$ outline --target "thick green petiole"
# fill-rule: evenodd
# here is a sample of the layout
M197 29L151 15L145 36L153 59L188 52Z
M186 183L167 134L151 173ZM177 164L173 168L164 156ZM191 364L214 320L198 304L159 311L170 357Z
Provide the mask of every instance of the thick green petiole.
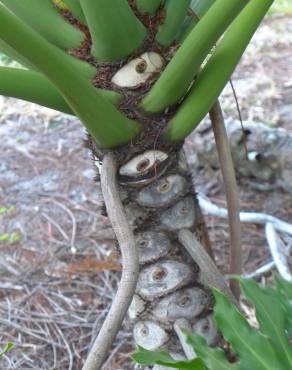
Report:
M80 0L81 5L91 32L93 44L92 51L92 55L97 59L101 61L110 62L118 61L126 57L141 46L146 35L146 30L142 23L137 19L129 5L127 0Z
M251 0L250 2L238 17L232 24L212 56L198 77L188 96L172 120L171 120L164 133L165 138L170 141L175 142L181 141L192 132L202 119L209 111L228 81L246 48L251 38L268 10L272 4L274 0Z
M0 38L0 52L11 58L15 61L19 63L23 66L30 69L34 69L34 65L33 67L32 64L28 63L30 62L24 58L24 57L2 40Z
M191 3L189 15L187 19L185 20L181 30L177 38L179 42L181 42L182 43L189 34L208 10L215 1L216 0L193 0Z
M151 13L149 14L154 14L155 12L159 7L161 3L161 0L136 0L136 2L138 9L142 12Z
M80 46L80 45L84 38L83 33L73 26L62 17L57 8L51 0L1 0L1 2L17 16L45 38L55 45L63 49L67 49Z
M14 60L21 64L25 67L32 70L37 70L37 68L31 64L28 60L0 38L0 51ZM75 58L68 55L68 59L69 58L72 65L77 69L78 69L78 73L88 79L88 80L93 78L94 77L96 73L96 69L94 67L87 63Z
M75 115L62 96L56 88L48 79L38 72L6 67L0 67L0 95L13 97L31 102L53 109L69 114ZM120 94L110 91L98 89L99 93L107 100L113 104L117 105L121 100L122 98Z
M35 32L7 10L4 6L0 4L0 21L1 25L0 34L0 38L8 44L27 59L53 83L63 96L69 106L80 119L94 138L99 146L109 148L125 144L139 132L140 126L135 122L125 117L121 114L105 99L101 95L84 77L80 76L77 69L72 64L70 56L51 44Z
M85 24L86 22L85 17L80 4L79 0L64 0L65 5L67 6L75 18L79 20L83 23Z
M190 5L191 0L179 0L181 1L173 0L166 0L164 7L165 11L165 18L163 24L159 27L158 32L156 36L156 40L163 46L169 46L174 40L187 14L188 9Z
M12 97L28 101L69 114L73 114L71 110L61 95L56 89L52 83L41 74L37 72L24 70L15 68L4 67L0 67L0 94L6 96Z
M202 63L216 42L229 25L248 2L248 0L216 0L215 2L185 40L158 80L142 102L142 107L145 111L150 113L159 112L168 107L178 102L186 93L189 87L199 70Z
M205 14L212 4L214 4L215 0L192 0L191 4L191 8L195 14L193 15L196 16L199 18L202 18L204 14Z

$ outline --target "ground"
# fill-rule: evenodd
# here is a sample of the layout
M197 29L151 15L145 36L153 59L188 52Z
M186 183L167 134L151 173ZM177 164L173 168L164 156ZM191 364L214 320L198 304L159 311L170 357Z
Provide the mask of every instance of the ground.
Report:
M0 97L0 250L0 344L3 348L7 341L12 341L16 347L0 361L0 369L57 369L79 369L91 341L101 324L110 305L119 277L120 266L112 230L102 211L102 198L99 183L93 181L94 173L89 153L83 146L84 132L79 122L71 117L31 104L11 99ZM253 40L235 73L233 79L244 121L250 120L271 126L283 128L292 134L292 17L276 15L267 19ZM242 210L262 211L292 222L292 205L291 194L279 187L264 191L247 178L239 178L241 206ZM207 195L219 205L226 205L221 176L216 168L211 174L202 167L200 172L196 172L195 142L198 138L205 140L200 127L187 141L185 147L190 161L196 188ZM244 271L250 272L270 258L262 227L251 225L243 225ZM206 217L218 265L225 273L228 257L228 227L226 221L211 217ZM126 353L131 349L131 336L126 323L116 342L104 369L127 369ZM221 100L227 121L238 120L235 102L230 87L226 87ZM202 127L208 127L208 121Z

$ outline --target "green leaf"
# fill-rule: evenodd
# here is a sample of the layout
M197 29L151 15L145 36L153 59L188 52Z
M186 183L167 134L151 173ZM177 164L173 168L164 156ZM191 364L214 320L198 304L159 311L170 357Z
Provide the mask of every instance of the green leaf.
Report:
M6 233L2 233L4 234L0 234L0 241L9 241L10 237L10 234Z
M267 337L251 327L235 306L233 306L223 294L214 288L213 291L216 301L214 316L215 320L225 339L230 343L240 359L239 365L241 370L287 370L287 367L278 358L272 345Z
M0 207L0 216L1 214L5 214L7 213L15 210L16 208L16 206L14 205L12 205L8 207ZM0 87L1 89L1 84Z
M277 286L277 290L283 294L287 299L288 300L292 301L292 283L288 282L285 280L281 278L277 275L275 275L276 285Z
M227 358L224 351L220 348L209 348L205 339L201 336L186 333L187 342L192 348L202 362L176 361L166 352L156 352L147 351L139 347L133 358L138 362L145 365L157 364L180 369L191 370L196 369L203 364L209 370L287 370L292 368L289 362L289 357L291 353L291 348L286 347L287 340L285 336L288 319L292 317L291 306L288 315L285 309L285 302L291 302L287 297L292 295L291 286L292 285L277 277L277 289L269 287L259 287L256 282L250 281L240 280L242 289L245 294L253 303L257 312L257 317L260 324L260 331L252 328L234 305L232 305L224 295L215 289L213 291L216 301L214 312L215 318L218 328L224 336L224 338L231 346L238 356L238 361L235 363L230 363ZM272 317L273 310L276 317Z
M283 366L287 369L292 368L292 350L289 344L285 333L286 329L288 316L287 307L283 305L276 290L269 287L262 287L252 280L245 280L239 279L242 292L245 296L255 307L257 319L260 325L260 331L269 338L276 353Z
M168 353L164 351L156 352L149 351L139 346L138 345L138 349L131 357L138 363L144 365L151 365L155 364L174 368L182 370L207 370L199 358L187 361L177 361L172 358Z
M287 325L286 329L287 335L290 340L292 339L292 284L279 277L278 275L275 275L275 278L277 289L279 293L279 298L282 303L285 307L287 311Z
M188 335L188 343L192 346L198 357L204 360L204 364L211 370L238 370L241 368L237 364L233 364L229 363L227 359L223 350L219 348L213 349L209 347L206 341L202 336L196 335Z
M5 347L3 351L1 352L0 353L0 357L1 357L11 350L14 346L15 345L11 342L8 342Z

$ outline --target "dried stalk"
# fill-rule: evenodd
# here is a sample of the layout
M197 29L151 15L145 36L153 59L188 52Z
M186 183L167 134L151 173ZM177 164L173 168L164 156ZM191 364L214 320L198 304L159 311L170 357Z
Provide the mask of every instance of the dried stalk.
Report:
M109 312L84 364L83 370L99 370L101 367L121 326L135 291L139 272L139 260L134 237L124 213L124 210L120 199L116 177L117 166L113 153L105 154L101 170L101 185L107 212L121 249L123 269L119 287Z
M240 275L242 272L242 259L241 236L241 228L239 215L240 211L238 191L232 157L230 147L224 122L223 114L218 99L210 111L210 118L212 123L219 160L223 178L227 202L229 226L230 230L230 274ZM232 280L230 284L231 289L236 297L238 298L240 294L238 283Z

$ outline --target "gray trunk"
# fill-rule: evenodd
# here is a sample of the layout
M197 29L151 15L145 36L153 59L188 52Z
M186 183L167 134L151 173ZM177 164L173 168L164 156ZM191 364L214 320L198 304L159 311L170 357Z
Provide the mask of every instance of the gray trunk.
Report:
M186 354L187 349L183 350L179 337L178 327L180 319L184 319L185 325L193 331L204 335L210 345L215 345L219 341L219 336L212 322L212 315L213 299L210 290L204 285L199 266L193 260L179 240L178 232L185 229L191 231L203 245L209 245L203 218L196 197L188 167L183 152L174 152L170 154L160 151L149 150L131 159L120 167L119 172L120 195L130 224L135 235L140 258L140 272L137 289L129 311L134 327L133 331L136 344L150 350L157 350L164 348L174 356L180 358Z

